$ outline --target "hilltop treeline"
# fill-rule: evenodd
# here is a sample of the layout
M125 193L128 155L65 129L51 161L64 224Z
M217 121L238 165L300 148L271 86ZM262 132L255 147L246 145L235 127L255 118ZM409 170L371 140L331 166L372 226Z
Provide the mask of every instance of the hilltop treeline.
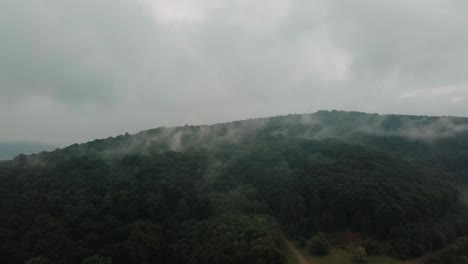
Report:
M351 230L380 244L384 253L403 258L415 257L443 247L468 232L468 217L457 188L466 176L466 164L460 162L466 155L462 147L467 145L463 119L450 119L450 129L440 125L449 123L436 118L365 115L361 113L323 112L313 115L295 115L202 127L162 128L74 146L53 152L29 156L20 155L12 161L0 164L0 259L6 263L285 263L283 238L308 239L320 232L329 233ZM407 132L411 123L416 130L431 127L434 131L419 139ZM357 129L356 124L367 124L367 128Z

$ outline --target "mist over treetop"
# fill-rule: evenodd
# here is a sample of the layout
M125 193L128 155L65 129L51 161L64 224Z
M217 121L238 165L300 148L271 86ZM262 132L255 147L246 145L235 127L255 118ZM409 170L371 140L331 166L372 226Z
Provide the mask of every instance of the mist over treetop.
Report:
M386 115L370 114L359 112L331 111L321 111L311 114L294 114L272 117L197 126L189 125L168 128L162 127L146 130L132 135L128 134L96 140L86 143L72 145L63 149L38 156L44 157L57 155L61 156L69 154L76 155L85 155L89 154L107 157L136 153L144 154L151 152L202 150L213 150L225 144L247 144L254 140L271 137L279 138L283 137L300 139L321 140L336 140L350 143L371 144L377 144L381 141L397 140L416 146L413 151L423 148L455 141L468 135L468 118L444 116L440 117L401 115ZM460 149L464 145L459 145Z

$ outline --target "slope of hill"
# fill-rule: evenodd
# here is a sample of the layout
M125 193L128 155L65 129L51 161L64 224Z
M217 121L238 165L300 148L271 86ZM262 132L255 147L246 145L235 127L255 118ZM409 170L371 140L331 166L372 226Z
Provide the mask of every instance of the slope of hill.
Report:
M285 263L283 235L295 239L308 239L322 231L332 238L334 233L347 230L359 233L378 248L375 252L405 258L416 257L440 248L468 232L468 213L460 199L457 184L468 181L468 119L451 117L382 116L354 112L323 111L314 114L296 115L241 121L209 126L190 126L152 129L137 134L99 140L37 155L23 155L0 165L0 257L7 263L85 263L92 260L116 263Z

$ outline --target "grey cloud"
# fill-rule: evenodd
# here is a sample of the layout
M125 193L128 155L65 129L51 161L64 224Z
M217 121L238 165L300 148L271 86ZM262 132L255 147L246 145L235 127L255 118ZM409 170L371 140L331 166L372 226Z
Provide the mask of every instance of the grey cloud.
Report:
M333 32L338 43L343 43L356 54L354 69L360 78L366 77L365 73L378 80L391 75L401 79L398 84L404 85L409 82L414 85L430 85L434 86L453 84L452 82L467 82L467 77L463 73L467 66L466 60L468 56L466 49L468 42L468 35L464 29L468 24L464 11L467 7L466 2L462 1L357 1L337 4L335 0L333 11L337 14L335 23L328 32Z
M35 140L65 144L163 125L175 125L187 123L206 123L295 112L310 112L322 109L337 109L389 113L468 115L466 104L468 97L468 34L467 3L461 0L403 1L272 0L267 6L262 0L170 0L82 0L6 0L0 2L0 122L8 126L0 132L0 140Z
M17 1L1 1L0 6L1 13L0 34L2 40L0 45L1 91L11 96L46 95L61 101L73 102L94 101L102 102L114 98L117 89L123 85L131 83L131 76L138 74L143 62L152 51L155 42L153 26L149 17L139 6L126 1L70 1L44 0L32 1L21 0Z

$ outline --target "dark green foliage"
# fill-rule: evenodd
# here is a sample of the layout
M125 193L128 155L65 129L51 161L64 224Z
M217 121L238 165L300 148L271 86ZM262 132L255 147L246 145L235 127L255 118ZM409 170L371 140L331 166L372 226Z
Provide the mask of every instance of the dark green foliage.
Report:
M89 257L85 259L80 263L83 264L112 264L112 262L111 258L107 257L107 258L97 255L95 255L90 257Z
M25 262L25 264L51 264L54 263L49 260L49 259L41 257L35 257L33 258L32 258Z
M382 248L382 245L377 241L373 239L366 239L361 243L361 247L364 249L367 255L379 255L385 252L384 251Z
M321 256L327 255L329 253L330 249L330 245L328 241L325 236L321 233L318 233L310 239L307 243L307 248L310 253L314 255Z
M407 259L411 257L412 254L410 245L406 241L401 239L396 239L398 240L394 240L391 245L391 254L396 257L403 259Z
M188 223L180 230L182 239L176 246L182 252L190 252L186 255L180 255L179 259L181 263L257 263L259 264L264 263L284 263L285 258L282 251L283 239L279 227L275 225L273 219L261 215L248 217L244 216L226 215L221 217L217 217L210 220L197 223ZM192 237L200 238L197 240L187 240L182 238L187 236Z
M284 263L283 235L304 240L319 230L328 233L349 230L377 240L366 240L362 245L368 254L390 253L401 258L415 257L443 247L468 232L468 217L459 192L468 170L467 159L468 137L462 128L468 124L465 119L368 115L361 113L332 111L306 115L294 115L198 127L161 128L72 146L52 152L29 156L21 155L9 162L0 162L0 258L3 263L81 263L85 261L107 261L111 259L113 264L152 263ZM327 253L329 244L321 233L307 243L321 254Z
M0 227L4 227L2 245L5 263L23 263L28 255L39 255L45 257L31 259L36 262L47 258L56 263L106 263L111 259L115 263L283 263L284 257L281 231L273 218L258 214L268 210L256 188L239 186L228 192L209 192L203 178L207 160L202 154L168 152L163 154L141 155L129 155L113 160L89 157L73 157L48 166L7 166L0 169L7 177L0 194L8 198L1 201ZM204 250L213 245L211 252Z

